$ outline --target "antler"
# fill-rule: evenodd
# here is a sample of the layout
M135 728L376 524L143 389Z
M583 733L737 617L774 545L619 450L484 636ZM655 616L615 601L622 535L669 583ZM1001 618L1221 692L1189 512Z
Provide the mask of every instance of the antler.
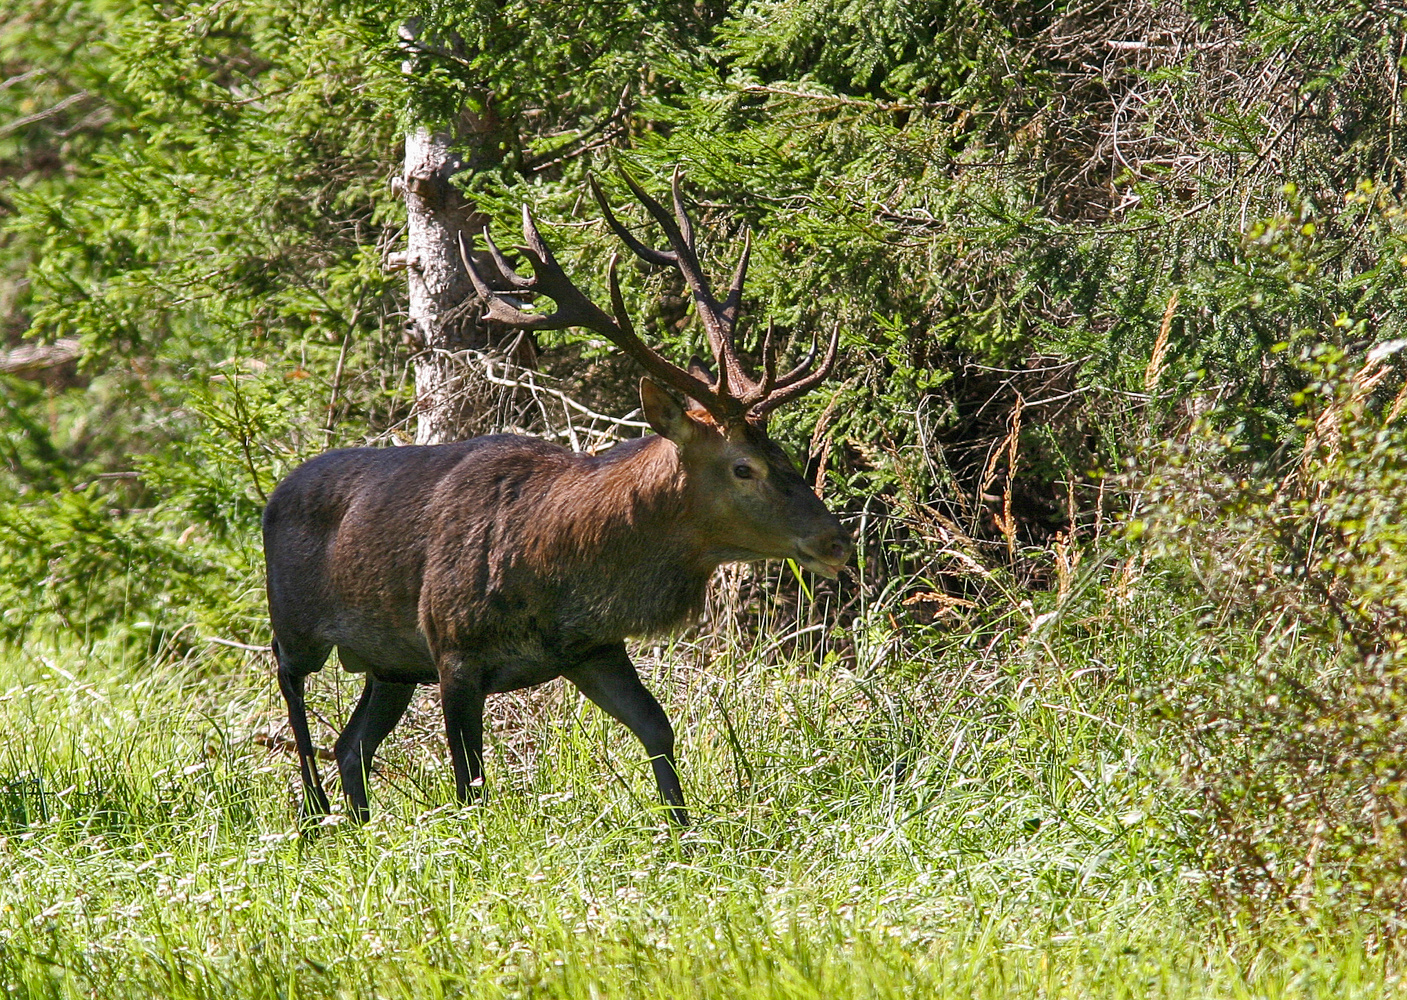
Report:
M609 226L631 251L650 264L679 268L693 294L698 314L719 369L711 382L664 359L638 337L626 313L617 276L618 255L612 255L607 272L614 317L608 316L571 283L542 239L525 205L523 212L524 245L518 248L534 265L531 279L515 274L485 229L484 235L490 253L512 289L544 294L558 306L551 315L528 314L517 303L492 290L474 266L461 236L460 253L474 287L487 304L489 317L510 326L527 329L559 329L578 325L603 335L636 359L653 378L698 401L723 423L747 419L761 424L772 410L812 389L828 376L837 356L839 331L837 323L821 366L812 370L817 345L814 339L809 354L792 370L777 378L773 329L769 327L763 343L763 375L756 381L747 374L737 354L735 334L750 252L750 233L745 234L742 253L726 297L721 303L714 295L695 251L693 227L682 202L680 170L676 168L672 177L673 217L622 170L624 182L664 231L670 250L658 250L645 245L618 221L594 176L588 182Z
M727 405L704 381L668 361L649 348L636 333L625 310L617 273L618 255L612 255L607 270L614 320L587 298L565 274L539 232L526 205L523 209L523 230L526 245L515 248L532 262L534 272L531 278L516 274L492 239L486 226L483 233L489 251L508 284L515 290L544 294L558 306L549 316L526 312L510 299L491 289L472 261L462 233L458 238L461 260L477 292L487 305L487 316L510 327L532 330L551 330L579 326L601 334L636 359L652 378L700 402L721 417Z

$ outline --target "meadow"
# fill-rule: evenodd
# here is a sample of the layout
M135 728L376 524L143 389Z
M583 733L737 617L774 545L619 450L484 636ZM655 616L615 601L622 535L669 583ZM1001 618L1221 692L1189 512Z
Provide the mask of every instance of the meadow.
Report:
M695 824L680 836L658 811L647 764L629 734L561 683L492 700L485 797L476 806L456 807L434 694L427 688L378 760L371 822L361 828L336 816L312 833L299 831L293 765L269 655L210 644L180 658L118 646L12 648L0 665L0 986L6 997L1196 997L1383 997L1400 990L1400 960L1366 927L1216 920L1201 906L1169 754L1142 705L1145 686L1186 669L1197 642L1188 617L1151 590L1116 601L1094 598L1052 625L1021 609L935 631L917 645L874 617L850 636L853 657L817 648L779 656L777 644L739 635L721 643L700 635L640 651L644 675L674 717ZM310 683L318 744L331 745L327 721L346 717L359 686L332 665Z

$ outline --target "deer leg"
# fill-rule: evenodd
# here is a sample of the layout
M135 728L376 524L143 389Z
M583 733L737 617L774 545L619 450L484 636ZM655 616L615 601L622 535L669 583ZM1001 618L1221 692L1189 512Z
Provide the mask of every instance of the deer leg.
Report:
M322 786L316 763L316 753L309 730L304 693L304 683L306 674L319 670L329 651L316 658L316 664L308 668L315 657L293 657L279 641L275 640L273 646L278 665L279 686L288 709L289 719L299 756L303 791L302 814L305 819L314 819L329 814L330 804Z
M641 742L650 758L661 799L668 808L670 819L679 826L687 826L689 821L675 759L673 729L664 711L652 694L643 685L624 645L620 644L598 653L563 673L585 696L614 718L625 724Z
M383 682L368 673L360 700L351 718L337 741L334 751L344 792L350 802L353 819L365 823L370 816L366 782L376 750L402 717L414 694L416 685Z
M455 778L457 800L462 804L469 804L478 794L482 784L483 714L485 695L476 675L472 677L461 659L450 663L442 663L440 670L440 690L447 737Z

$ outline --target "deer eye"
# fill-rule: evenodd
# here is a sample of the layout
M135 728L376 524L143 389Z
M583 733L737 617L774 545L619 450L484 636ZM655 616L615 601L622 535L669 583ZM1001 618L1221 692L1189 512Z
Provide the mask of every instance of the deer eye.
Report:
M753 470L748 464L740 462L733 467L734 476L740 479L749 479L753 477Z

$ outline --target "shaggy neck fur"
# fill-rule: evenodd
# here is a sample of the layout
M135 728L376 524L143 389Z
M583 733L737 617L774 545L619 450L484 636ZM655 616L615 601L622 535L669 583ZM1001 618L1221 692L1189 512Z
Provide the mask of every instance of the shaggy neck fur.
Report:
M567 618L598 622L602 632L636 636L656 634L675 628L701 611L708 579L716 565L707 559L706 530L700 525L696 503L675 445L663 437L650 437L621 445L598 457L571 456L565 469L550 478L532 524L524 525L525 558L541 576L561 581Z

